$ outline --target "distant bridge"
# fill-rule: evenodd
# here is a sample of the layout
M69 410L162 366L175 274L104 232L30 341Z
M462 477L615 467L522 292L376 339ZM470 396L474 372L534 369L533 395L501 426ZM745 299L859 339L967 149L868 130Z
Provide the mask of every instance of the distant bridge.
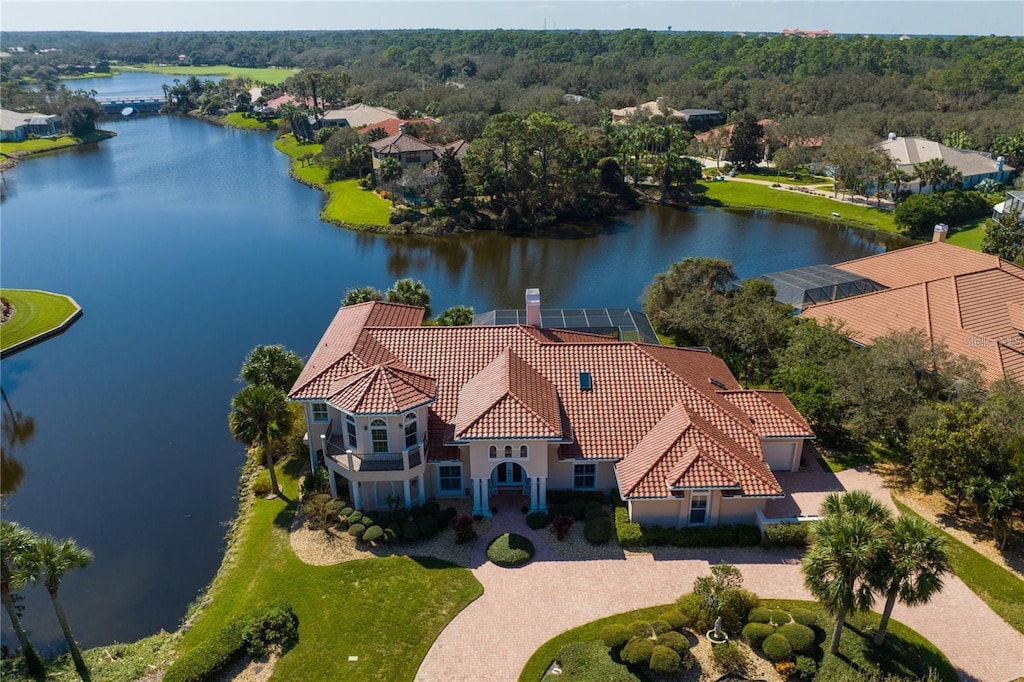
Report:
M100 97L95 100L103 107L106 114L111 115L119 115L126 109L132 109L134 113L156 113L166 104L166 100L159 96L120 96L118 97Z

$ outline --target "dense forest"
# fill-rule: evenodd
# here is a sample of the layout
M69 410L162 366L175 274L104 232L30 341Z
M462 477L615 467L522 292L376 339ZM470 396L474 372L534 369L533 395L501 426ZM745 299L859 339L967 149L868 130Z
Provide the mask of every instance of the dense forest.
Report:
M840 36L813 38L646 31L415 31L354 31L174 33L2 33L4 46L25 46L26 52L5 57L0 64L4 80L55 79L68 64L178 63L180 54L192 65L279 66L324 70L343 69L351 79L346 97L436 115L461 116L467 129L481 132L487 115L501 111L547 111L578 124L596 124L607 110L661 97L671 106L753 112L756 116L796 120L807 130L916 134L936 139L967 130L978 148L987 149L998 134L1012 134L1024 126L1024 40L1010 37L886 37ZM588 98L574 105L561 101L566 92ZM33 53L31 49L56 48L60 51Z

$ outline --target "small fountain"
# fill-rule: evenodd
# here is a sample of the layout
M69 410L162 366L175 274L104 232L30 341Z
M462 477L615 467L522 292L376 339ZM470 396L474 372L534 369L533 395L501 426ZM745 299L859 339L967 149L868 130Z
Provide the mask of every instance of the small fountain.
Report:
M720 616L715 619L714 628L706 633L707 638L714 645L725 643L729 641L729 637L722 627L722 620Z

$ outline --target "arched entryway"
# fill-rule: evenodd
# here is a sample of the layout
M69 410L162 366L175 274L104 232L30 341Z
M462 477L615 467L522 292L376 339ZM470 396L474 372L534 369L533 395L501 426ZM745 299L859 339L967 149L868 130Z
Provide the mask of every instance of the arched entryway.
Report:
M508 461L499 463L493 467L490 476L491 485L495 488L499 490L523 489L528 483L528 475L526 469L520 463L513 461Z

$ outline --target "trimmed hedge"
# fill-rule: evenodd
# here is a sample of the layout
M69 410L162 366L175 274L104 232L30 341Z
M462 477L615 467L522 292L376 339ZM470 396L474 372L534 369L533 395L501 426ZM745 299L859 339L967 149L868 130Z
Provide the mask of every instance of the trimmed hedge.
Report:
M793 622L778 627L777 632L785 637L790 644L793 651L802 654L807 654L813 651L815 640L815 633L810 627Z
M256 612L236 617L224 626L216 635L177 659L165 672L162 679L168 682L205 682L215 679L245 653L255 657L263 656L271 644L279 644L286 650L295 644L298 634L298 620L289 603L283 602Z
M401 538L406 541L414 541L418 539L420 535L419 529L417 523L412 520L407 520L401 523Z
M767 525L764 529L762 537L762 546L770 548L782 548L786 547L805 548L809 545L809 533L814 522L799 522L793 523L787 522Z
M671 675L679 672L681 665L681 657L677 652L666 646L656 644L653 648L651 656L649 660L649 667L652 672L659 675Z
M637 620L632 622L626 627L634 637L649 638L654 636L655 633L651 623L644 621Z
M630 548L657 546L696 547L720 547L737 546L746 547L755 546L761 543L761 534L756 526L744 524L702 527L686 527L678 529L670 529L659 526L644 528L639 524L629 521L628 511L624 506L615 509L615 529L620 546Z
M792 609L790 614L794 621L802 625L809 626L814 625L817 619L816 614L812 611L804 609Z
M775 628L770 624L758 622L750 622L743 628L742 633L752 647L760 647L766 638L774 634Z
M602 544L606 543L611 539L612 533L612 521L606 516L591 519L585 523L583 530L584 536L587 541L592 544Z
M548 504L563 504L569 502L574 499L579 499L584 501L584 503L593 502L604 504L608 501L604 492L600 491L580 491L568 489L555 489L546 491L546 497Z
M355 524L350 526L348 530L348 534L353 537L357 540L361 540L366 530L366 526L365 526L360 523Z
M384 530L378 525L373 525L366 529L361 539L365 542L374 542L381 541L384 536Z
M673 609L661 614L660 619L666 622L671 626L673 630L680 631L691 626L692 624L692 619L687 617L683 613L676 609Z
M783 625L789 623L791 620L790 614L784 610L778 609L773 609L770 611L771 617L770 622L776 625Z
M656 645L666 646L682 656L684 654L690 650L690 643L687 637L681 633L676 631L669 631L658 636L656 640Z
M524 564L534 557L535 549L530 540L520 535L512 533L506 533L494 539L488 547L486 553L489 560L500 566L515 566Z
M528 527L534 530L538 530L543 528L548 524L550 520L547 512L543 511L538 511L527 514L526 521Z
M602 628L601 633L601 638L604 645L610 649L615 650L619 649L625 645L632 636L625 626L618 624L610 624Z
M765 607L755 607L749 611L747 618L748 622L755 623L763 623L768 624L771 620L771 610Z
M666 621L662 620L655 620L651 622L651 626L653 630L655 636L657 636L673 630L672 626Z
M347 520L350 525L360 524L364 515L359 511L354 511L347 515Z
M793 654L792 648L788 640L780 633L774 633L766 638L762 643L761 648L768 659L774 663L791 659Z
M438 532L439 526L437 517L434 515L422 515L415 519L415 523L421 536L425 538L431 538Z
M645 668L649 666L650 660L654 650L654 643L649 639L642 637L632 637L622 649L620 656L627 664Z

